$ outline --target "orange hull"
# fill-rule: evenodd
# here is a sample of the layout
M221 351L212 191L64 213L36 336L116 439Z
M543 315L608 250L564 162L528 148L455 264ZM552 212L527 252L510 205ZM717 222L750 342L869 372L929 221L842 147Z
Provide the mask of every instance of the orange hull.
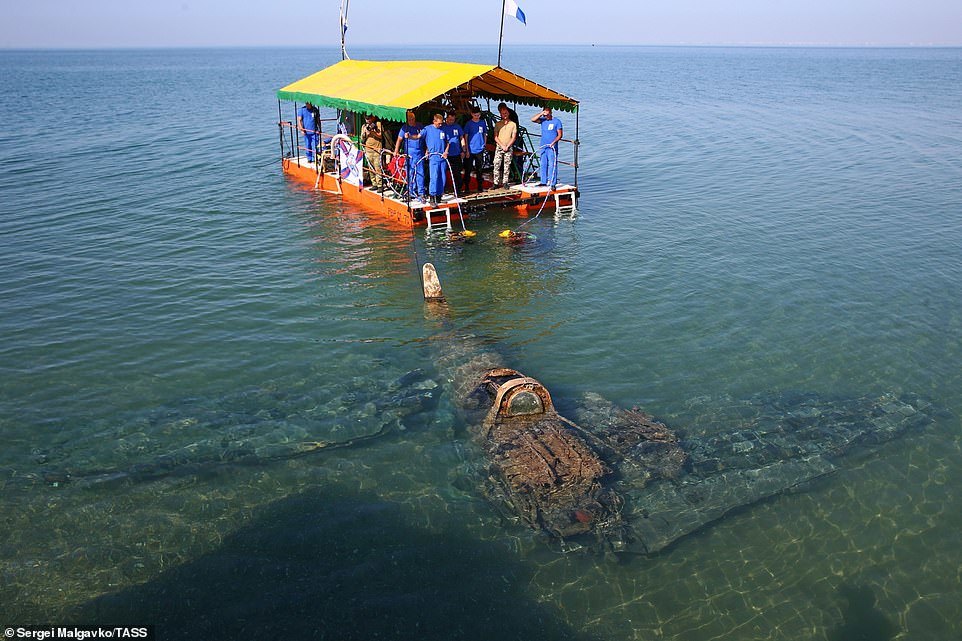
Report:
M362 188L339 180L331 173L320 173L303 159L283 158L282 163L283 171L295 179L313 185L318 189L340 195L345 201L359 205L368 210L408 228L427 225L423 206L419 205L412 206L368 188ZM554 191L544 191L537 193L516 189L478 196L472 196L468 205L472 208L493 206L491 207L514 208L521 215L527 215L542 208L549 209L554 208L557 200L551 197L557 194L570 198L571 203L578 191L569 185L560 186ZM440 204L437 209L456 209L457 205L453 201Z
M418 224L424 224L423 220L419 223L415 222L414 217L416 210L409 208L406 204L383 196L377 192L340 181L330 174L320 172L320 179L317 171L311 166L299 165L295 159L285 158L283 162L283 169L286 173L299 180L315 185L319 189L335 193L339 191L344 200L363 206L366 210L370 210L405 226L412 227Z

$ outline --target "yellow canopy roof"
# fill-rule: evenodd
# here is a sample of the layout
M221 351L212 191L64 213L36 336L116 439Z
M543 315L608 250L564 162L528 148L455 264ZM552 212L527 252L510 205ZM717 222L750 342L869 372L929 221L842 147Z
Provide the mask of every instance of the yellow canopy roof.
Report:
M497 66L435 61L378 61L344 60L284 87L276 92L279 99L297 101L363 113L372 113L386 119L404 121L406 112L458 88L466 89L473 95L539 106L545 104L564 111L576 111L578 105L577 101Z

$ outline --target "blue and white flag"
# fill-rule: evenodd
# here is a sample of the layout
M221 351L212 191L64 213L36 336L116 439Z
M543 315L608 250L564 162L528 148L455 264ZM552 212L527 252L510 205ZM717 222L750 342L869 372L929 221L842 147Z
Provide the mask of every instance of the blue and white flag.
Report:
M518 19L522 24L526 25L526 21L525 14L514 0L505 0L505 11L506 15L512 16Z

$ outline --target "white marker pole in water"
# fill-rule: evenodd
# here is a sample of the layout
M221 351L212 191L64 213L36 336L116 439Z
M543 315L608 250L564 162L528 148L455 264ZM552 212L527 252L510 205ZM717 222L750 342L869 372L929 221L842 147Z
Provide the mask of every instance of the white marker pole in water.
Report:
M443 293L436 269L431 263L425 263L422 268L422 277L424 299L430 301L439 301L444 300Z

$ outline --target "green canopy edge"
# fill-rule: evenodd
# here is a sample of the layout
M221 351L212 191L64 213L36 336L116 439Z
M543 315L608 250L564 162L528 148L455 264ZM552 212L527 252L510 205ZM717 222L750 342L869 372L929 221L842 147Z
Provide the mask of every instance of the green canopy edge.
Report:
M373 114L385 120L401 122L405 121L407 108L385 106L309 93L277 90L277 99L304 103L309 102L317 106L322 106L364 114ZM556 100L538 101L520 99L516 96L506 95L500 95L479 91L477 95L495 100L511 102L537 107L547 105L554 109L572 113L578 111L578 105L563 101ZM414 105L411 109L416 109L419 105Z
M277 90L277 99L304 103L309 102L318 106L322 106L365 114L372 114L387 120L404 122L406 115L406 109L343 99L309 93Z

